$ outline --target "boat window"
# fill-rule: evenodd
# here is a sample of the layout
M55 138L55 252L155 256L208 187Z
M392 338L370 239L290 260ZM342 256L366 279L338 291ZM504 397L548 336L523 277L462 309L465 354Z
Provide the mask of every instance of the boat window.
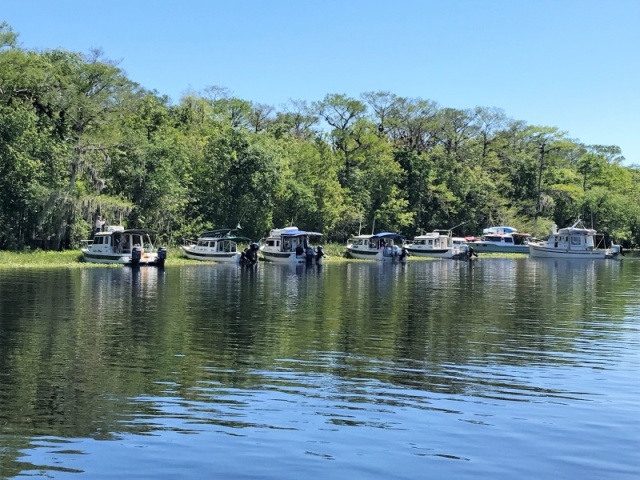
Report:
M433 240L428 240L428 245L431 246L433 245Z
M227 241L222 241L224 242L221 242L220 250L228 253L232 253L236 251L235 247L235 243Z
M510 237L504 237L504 242L507 243L513 243L513 239Z
M275 244L274 240L267 240L267 246L268 246L272 247L276 245Z
M197 246L204 247L208 246L208 242L206 241L198 241Z
M581 243L581 237L576 236L572 236L571 239L571 244L574 245L580 245Z

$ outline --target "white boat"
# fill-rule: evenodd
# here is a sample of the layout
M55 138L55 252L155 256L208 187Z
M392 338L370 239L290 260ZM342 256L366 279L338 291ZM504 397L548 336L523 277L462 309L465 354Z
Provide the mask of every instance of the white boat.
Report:
M106 226L102 231L94 233L94 239L82 241L85 246L81 249L85 263L118 264L135 266L140 265L149 265L164 266L168 251L164 247L156 248L153 243L154 231L145 229L126 229L122 226Z
M401 243L397 246L396 242L402 242L404 236L390 232L383 232L378 234L368 235L360 235L350 238L347 243L347 252L349 256L358 259L372 260L389 262L396 261L403 261L406 257L403 253Z
M264 260L269 262L287 264L298 264L311 263L322 264L323 260L326 256L321 246L318 245L315 251L309 242L311 237L319 237L323 234L316 232L311 232L300 230L294 226L278 229L272 229L267 238L261 240L259 250Z
M462 237L456 237L459 241L455 244L450 230L435 230L432 232L414 237L413 241L406 245L407 250L410 255L421 257L450 258L459 258L468 253L469 249Z
M598 248L595 240L598 235L595 229L585 228L580 219L574 225L558 230L554 224L552 233L546 241L536 242L530 242L528 246L531 257L546 258L592 259L599 259L612 258L616 256L620 253L620 246L612 243L610 248Z
M484 229L482 238L467 242L467 244L477 252L490 253L521 253L525 254L529 253L528 243L534 240L530 234L518 232L515 228L506 226L499 226L497 227L491 227Z
M196 260L226 263L239 263L246 258L248 254L257 250L257 244L251 242L249 238L234 235L237 229L226 228L208 231L201 234L196 241L187 241L186 244L181 246L187 258ZM249 248L244 252L238 249L238 243L242 242L249 244ZM251 257L255 259L255 252Z

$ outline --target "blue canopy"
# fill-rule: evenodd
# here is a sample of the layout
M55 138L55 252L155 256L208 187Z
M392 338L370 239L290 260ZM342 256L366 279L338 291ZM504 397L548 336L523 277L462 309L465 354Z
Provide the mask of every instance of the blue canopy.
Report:
M299 230L292 230L290 231L284 232L280 235L283 237L304 236L304 235L315 236L322 236L322 233L314 232L310 232Z
M404 238L404 236L396 233L390 232L383 232L375 234L374 233L373 237L380 238Z

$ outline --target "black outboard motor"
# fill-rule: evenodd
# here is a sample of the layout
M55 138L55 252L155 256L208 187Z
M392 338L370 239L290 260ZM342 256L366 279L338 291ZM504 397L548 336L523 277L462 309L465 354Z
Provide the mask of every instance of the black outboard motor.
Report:
M259 245L256 243L252 243L244 250L243 255L241 259L248 265L254 265L257 263L258 257L257 253L259 249Z
M399 256L399 261L402 262L406 261L406 260L409 255L409 253L407 247L403 245Z
M307 264L312 264L315 257L315 252L312 246L307 246L305 252L305 259Z
M167 257L167 251L166 247L159 247L161 248L158 248L157 267L164 267L165 262Z
M302 245L298 245L295 250L296 256L300 256L304 255L304 248Z
M142 248L138 246L134 247L133 247L132 251L131 260L131 264L134 266L139 266L142 256Z
M324 251L322 246L320 245L319 244L316 248L316 256L315 254L316 263L318 263L322 260L321 259L325 257Z

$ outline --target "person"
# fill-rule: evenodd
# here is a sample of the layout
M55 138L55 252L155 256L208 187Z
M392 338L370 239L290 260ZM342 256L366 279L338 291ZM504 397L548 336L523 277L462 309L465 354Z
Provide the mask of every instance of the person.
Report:
M102 218L102 216L98 215L98 216L95 223L95 233L101 232L105 222Z

